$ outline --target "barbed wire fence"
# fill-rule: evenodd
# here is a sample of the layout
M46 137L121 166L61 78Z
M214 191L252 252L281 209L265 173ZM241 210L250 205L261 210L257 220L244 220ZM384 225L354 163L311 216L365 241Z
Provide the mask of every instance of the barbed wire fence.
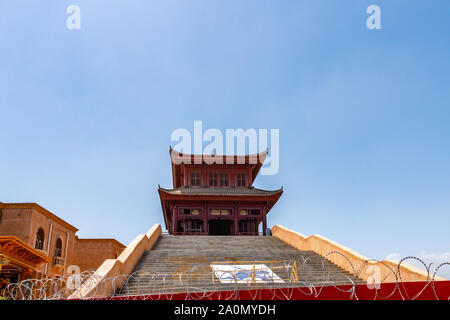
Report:
M169 300L178 298L181 293L184 299L193 300L212 299L237 300L244 289L247 293L246 299L261 300L261 289L265 289L264 299L292 299L296 293L318 299L325 287L333 287L342 294L347 294L349 299L359 299L356 288L357 284L365 284L374 290L374 299L386 300L398 292L403 300L413 300L418 298L430 285L435 298L439 299L436 285L439 271L450 266L450 262L442 263L432 270L432 264L428 265L417 257L406 257L399 261L396 269L381 261L369 260L357 267L341 252L333 251L324 256L319 268L311 263L309 257L295 257L295 259L282 261L223 261L210 264L196 264L189 271L179 272L137 272L127 275L104 277L94 272L84 272L59 278L28 279L10 284L0 291L0 296L9 300L49 300L88 299L157 300L162 299ZM413 260L421 264L428 276L423 288L414 295L409 295L404 285L401 265L408 260ZM361 273L369 270L374 262L383 265L387 271L384 276L365 281L361 280ZM328 259L333 255L340 255L349 265L348 272L343 270L338 278ZM382 283L394 283L392 291L381 294Z

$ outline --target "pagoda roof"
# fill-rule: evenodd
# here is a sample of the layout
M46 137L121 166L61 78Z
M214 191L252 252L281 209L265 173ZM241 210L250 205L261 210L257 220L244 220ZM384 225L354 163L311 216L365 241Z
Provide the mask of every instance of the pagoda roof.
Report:
M181 172L181 165L210 165L214 164L223 165L248 165L252 166L252 179L254 180L258 174L267 156L268 152L267 150L256 154L242 155L218 155L214 154L210 155L196 154L184 154L175 150L170 147L169 152L171 157L172 167L173 186L176 188L181 186L182 184L180 180Z
M233 201L261 201L266 202L269 211L281 196L283 192L282 188L275 190L265 190L252 187L208 187L186 187L184 186L171 189L166 189L159 186L158 191L160 198L164 216L165 223L167 228L170 228L171 222L169 203L181 200L186 200Z

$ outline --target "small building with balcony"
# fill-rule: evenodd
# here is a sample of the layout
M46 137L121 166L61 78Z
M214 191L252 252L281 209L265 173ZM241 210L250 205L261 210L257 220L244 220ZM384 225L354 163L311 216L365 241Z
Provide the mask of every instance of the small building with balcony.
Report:
M0 203L0 280L2 279L14 282L29 278L60 278L72 273L95 270L108 258L116 258L126 246L114 239L79 239L76 235L78 229L38 204L34 203Z

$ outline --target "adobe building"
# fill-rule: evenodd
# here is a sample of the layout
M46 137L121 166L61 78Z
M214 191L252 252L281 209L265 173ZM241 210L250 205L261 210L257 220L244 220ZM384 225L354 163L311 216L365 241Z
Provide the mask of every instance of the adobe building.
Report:
M170 148L172 169L173 189L158 188L166 227L171 235L258 235L258 230L262 226L262 233L266 236L267 222L267 215L283 193L282 188L274 191L258 189L252 186L267 155L267 151L254 155L236 156L214 155L200 155L182 154Z
M126 247L115 239L79 239L76 235L78 229L41 206L35 203L0 203L0 279L14 282L29 278L55 278L62 277L67 273L90 271L94 271L102 264L105 259L116 258Z
M94 271L107 259L115 259L118 257L125 247L122 243L114 239L83 238L79 238L75 235L75 245L74 249L73 260L82 272L85 271Z

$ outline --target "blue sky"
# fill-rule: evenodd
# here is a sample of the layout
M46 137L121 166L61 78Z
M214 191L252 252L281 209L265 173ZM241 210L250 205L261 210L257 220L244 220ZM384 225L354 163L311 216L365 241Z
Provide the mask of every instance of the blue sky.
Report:
M83 1L1 1L0 6L0 108L1 126L0 145L0 202L37 202L80 229L79 237L115 237L125 244L163 219L156 186L172 187L168 148L172 131L177 128L193 129L193 120L202 120L204 128L275 128L280 130L280 171L276 176L259 176L255 186L272 189L284 186L284 194L269 216L269 225L280 224L306 235L320 234L374 258L383 258L390 254L409 255L446 255L450 250L450 39L450 2L446 0L422 1L260 1ZM366 8L372 4L380 5L382 30L368 30ZM71 3L81 7L81 30L68 30L66 9Z

